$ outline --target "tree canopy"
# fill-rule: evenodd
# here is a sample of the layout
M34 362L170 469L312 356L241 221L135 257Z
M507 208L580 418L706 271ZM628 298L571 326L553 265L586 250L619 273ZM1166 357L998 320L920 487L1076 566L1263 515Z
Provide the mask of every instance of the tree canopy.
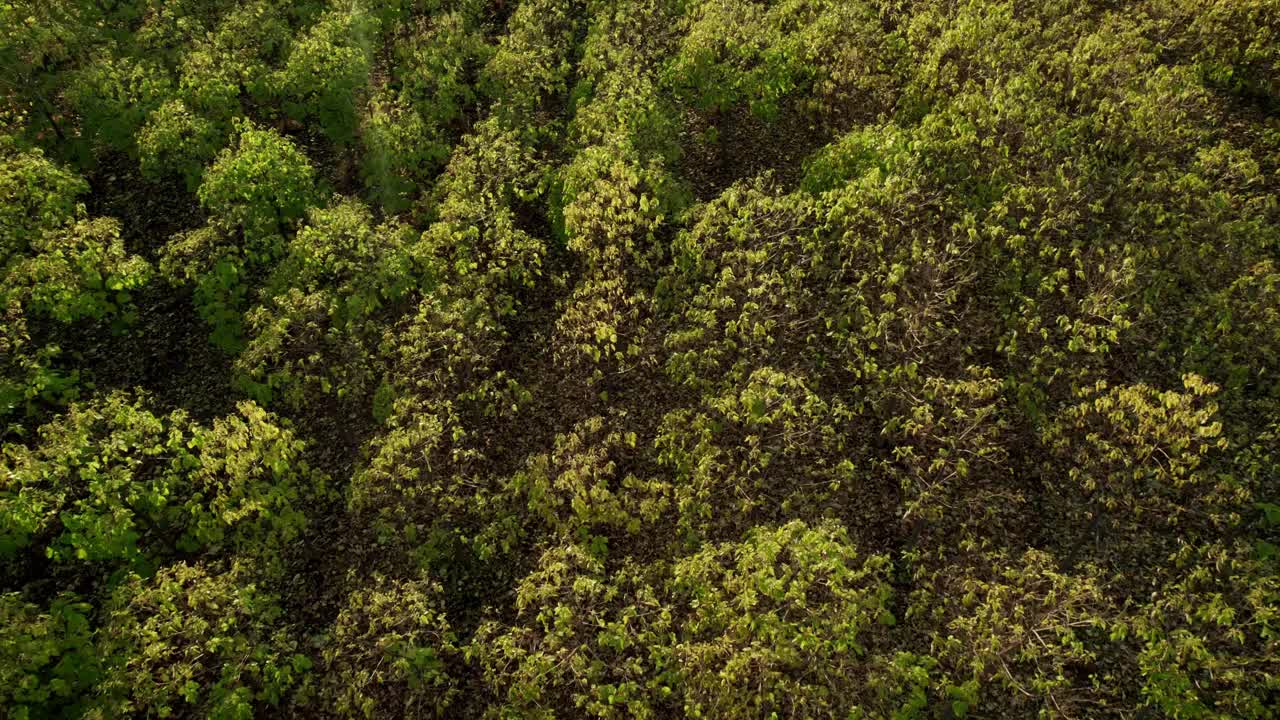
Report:
M1280 720L1280 0L1043 0L8 0L0 3L0 720L324 718L977 720L983 718Z

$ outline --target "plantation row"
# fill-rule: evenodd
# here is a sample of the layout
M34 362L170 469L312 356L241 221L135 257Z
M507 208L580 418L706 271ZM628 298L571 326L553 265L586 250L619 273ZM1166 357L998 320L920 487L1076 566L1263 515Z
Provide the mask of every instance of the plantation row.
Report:
M885 718L1280 718L1280 1L1146 0L1136 3L986 0L14 0L0 4L0 709L5 718Z

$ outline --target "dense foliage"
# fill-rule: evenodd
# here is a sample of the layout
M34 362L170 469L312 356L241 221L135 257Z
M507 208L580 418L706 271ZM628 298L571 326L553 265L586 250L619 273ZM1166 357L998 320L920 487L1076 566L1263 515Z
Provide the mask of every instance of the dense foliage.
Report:
M1276 0L1043 0L5 0L0 17L0 718L819 718L870 720L985 718L1280 719L1280 3Z

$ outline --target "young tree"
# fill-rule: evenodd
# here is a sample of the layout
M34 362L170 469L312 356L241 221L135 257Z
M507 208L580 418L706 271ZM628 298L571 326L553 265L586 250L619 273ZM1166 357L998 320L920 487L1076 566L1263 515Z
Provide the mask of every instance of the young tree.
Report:
M286 11L280 4L266 0L255 0L217 8L220 12L197 9L175 21L181 27L199 26L208 22L209 31L196 34L179 60L177 98L194 111L214 123L224 133L231 131L233 122L258 105L269 103L277 96L271 80L272 71L281 63L293 33ZM157 10L153 16L163 15L165 10Z
M0 267L4 267L12 256L28 252L32 239L41 235L44 231L59 227L75 218L80 197L89 191L87 182L81 177L63 168L46 158L40 150L21 150L12 136L2 136L0 140Z
M312 664L287 622L278 597L257 583L250 568L242 562L209 565L178 562L149 577L134 575L118 588L104 614L98 645L106 667L104 678L85 717L98 720L127 716L160 717L183 715L218 720L245 718L288 701L289 693L303 681Z
M355 138L357 108L368 84L374 49L380 42L378 17L364 10L360 3L351 3L348 7L331 9L321 16L292 46L286 64L275 81L283 98L286 112L298 121L315 121L334 144L347 145Z
M54 134L64 151L74 151L70 122L64 116L57 98L68 72L75 68L99 37L99 28L95 22L96 8L78 0L21 0L0 5L0 92L9 106L36 116L35 127Z
M76 71L67 90L68 97L79 116L83 133L108 148L121 152L134 153L137 149L137 134L149 115L173 94L173 81L168 70L148 56L119 55L114 49L104 49L88 59L83 67Z
M137 140L141 172L148 180L159 181L172 176L183 177L188 189L193 191L198 188L206 166L217 154L225 135L216 123L194 112L181 99L173 99L166 102L153 111L139 131Z
M146 408L145 401L117 393L96 401L72 405L64 416L42 427L35 447L7 446L2 457L5 474L0 479L0 512L6 520L0 540L0 557L10 561L33 551L90 577L100 571L133 567L144 571L179 553L237 550L256 557L263 568L275 568L283 548L299 534L306 521L303 510L307 502L325 492L325 478L300 459L303 444L256 405L241 402L237 414L215 421L211 427L196 426L183 411L157 417Z
M1035 550L1012 553L991 543L964 539L949 546L929 545L927 551L910 553L911 565L916 568L908 619L929 624L929 647L937 664L932 673L933 696L947 700L958 717L969 712L1007 716L1073 717L1121 698L1132 686L1132 670L1112 667L1107 658L1115 649L1114 640L1120 608L1108 595L1108 577L1097 566L1082 564L1068 570L1053 555Z
M315 173L307 157L294 143L273 130L261 128L246 120L236 122L236 137L231 146L223 150L205 174L197 192L201 203L219 227L243 233L246 254L251 262L266 262L274 258L282 244L282 237L313 203L315 190Z
M679 623L672 659L682 679L685 713L692 716L733 716L848 717L871 700L863 684L869 669L880 663L886 629L896 623L891 609L890 561L885 555L860 555L837 524L810 526L797 521L776 528L757 527L740 542L711 546L675 564L672 585L673 599Z
M1245 543L1216 542L1204 545L1185 544L1167 559L1169 580L1152 595L1149 603L1131 617L1131 632L1141 648L1138 659L1144 704L1178 720L1188 719L1265 718L1274 712L1274 699L1280 690L1280 572L1274 550L1268 555Z
M485 680L497 697L495 711L501 716L549 720L567 712L598 718L653 718L666 713L678 714L679 668L671 659L672 616L654 583L668 568L656 563L647 571L630 562L609 574L601 560L581 545L566 543L548 548L516 589L516 618L509 626L489 621L478 630L466 652L478 660Z
M413 252L418 237L408 226L394 222L376 225L369 209L358 200L342 199L329 208L312 210L306 223L288 245L286 253L264 286L265 301L245 315L250 342L235 363L240 383L263 403L276 396L295 408L315 404L322 395L349 400L366 399L380 371L375 358L385 324L408 308L404 304L419 292L429 291L437 279L429 258L415 258Z
M152 270L146 261L125 251L118 222L108 218L87 219L78 198L89 190L84 180L45 159L39 151L19 151L11 137L0 138L0 283L0 349L5 350L0 365L0 416L9 414L24 404L29 414L43 401L61 402L75 394L76 374L59 369L55 361L61 351L57 338L72 322L111 319L118 330L132 318L131 292L146 284ZM51 322L53 328L32 340L31 324Z
M359 128L364 149L364 173L366 185L389 211L399 211L409 207L418 188L425 186L448 159L469 110L478 98L472 82L474 75L492 53L480 28L480 4L467 0L454 9L416 18L409 24L404 34L391 41L392 67L387 83L372 93Z
M56 230L48 231L32 241L29 256L11 264L5 279L10 289L24 295L27 312L68 323L84 318L100 319L113 316L120 322L129 322L130 292L146 285L152 268L143 258L127 254L122 243L119 222L107 217L91 220L83 220Z
M203 174L197 195L211 217L206 227L176 235L165 247L160 272L172 283L179 285L194 284L197 310L213 328L213 342L227 352L239 351L243 343L241 317L251 277L278 259L284 251L288 235L315 200L315 172L307 158L297 146L271 129L262 129L246 120L237 122L237 138Z

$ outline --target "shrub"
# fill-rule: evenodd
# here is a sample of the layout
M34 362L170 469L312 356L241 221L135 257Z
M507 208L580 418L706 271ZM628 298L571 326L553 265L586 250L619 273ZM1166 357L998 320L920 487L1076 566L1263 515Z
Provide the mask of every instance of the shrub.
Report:
M1195 64L1208 83L1242 95L1255 97L1273 103L1280 97L1280 53L1276 49L1280 23L1273 4L1266 2L1230 3L1214 2L1199 6L1177 0L1154 2L1153 7L1161 37L1179 55Z
M652 718L677 710L677 667L672 664L667 640L672 618L650 576L661 577L662 567L651 568L650 574L631 564L613 573L605 573L603 562L579 545L554 546L542 554L534 570L519 583L516 596L517 620L511 627L488 622L478 630L467 652L478 659L486 682L499 696L494 713L499 717L557 718L557 709L574 708L577 714L601 718Z
M24 600L19 593L0 594L0 700L12 718L75 717L82 710L88 694L99 677L100 668L89 620L91 607L73 595L67 594L57 596L47 610Z
M876 648L894 616L888 611L890 562L882 555L860 560L842 531L833 525L809 526L797 521L778 528L759 527L740 542L711 546L670 566L655 564L644 570L629 561L610 573L599 559L580 546L562 545L546 551L517 591L518 620L508 628L491 623L481 628L468 651L478 657L488 682L502 694L501 716L553 717L553 708L575 708L591 717L742 716L865 717L903 704L904 693Z
M213 342L229 353L241 349L243 301L251 286L251 278L283 254L286 236L311 205L315 191L315 175L308 159L293 143L272 130L261 129L246 121L237 123L238 137L233 146L223 150L204 174L197 195L211 217L207 227L178 234L165 246L160 270L174 284L195 284L195 302L202 317L213 326Z
M181 474L195 463L186 446L191 429L184 414L159 419L122 393L95 403L73 405L63 417L40 428L40 442L33 450L18 446L5 450L6 480L3 498L7 521L3 549L8 557L33 544L54 560L61 562L126 564L144 561L148 552L164 553L170 537L182 530L180 507L169 498L183 490Z
M866 700L862 685L864 672L876 664L883 629L896 623L890 608L889 559L881 554L861 558L838 526L792 522L777 528L760 527L749 533L744 541L711 546L674 565L673 582L674 601L682 610L679 625L680 642L672 651L684 683L684 713L694 717L752 716L845 717Z
M391 78L371 97L360 129L365 150L365 182L389 210L396 211L408 208L418 187L426 185L448 158L459 128L477 98L472 79L492 52L478 25L479 7L473 2L463 2L455 9L445 9L409 23L403 36L393 40Z
M846 430L851 411L837 399L827 401L814 392L805 378L763 367L752 374L740 389L726 389L722 395L705 395L700 407L670 411L664 416L655 441L659 462L675 473L674 496L680 528L690 540L744 530L741 523L790 517L816 518L829 517L856 488L853 462L839 460L855 442Z
M915 591L907 619L931 623L931 650L938 663L933 681L936 696L952 698L952 709L1011 716L1037 714L1049 717L1067 717L1104 705L1121 696L1133 680L1127 671L1109 667L1104 659L1113 648L1111 642L1118 609L1107 595L1107 580L1096 566L1084 565L1066 571L1054 556L1034 549L1017 554L993 549L987 544L963 539L952 547L939 549L937 559L916 554Z
M665 71L668 85L701 108L723 111L743 102L762 118L775 119L786 102L802 98L822 110L871 118L891 110L902 80L899 64L903 62L905 43L899 30L885 24L873 4L857 2L782 2L765 5L738 6L714 2L693 3L687 16L688 29Z
M78 371L58 368L55 362L61 351L59 346L51 344L33 346L26 317L22 310L21 300L16 293L0 294L3 305L0 311L0 407L0 417L7 418L21 406L27 416L35 416L40 405L64 403L74 398L78 391Z
M1065 409L1043 435L1046 443L1059 459L1058 470L1049 469L1056 506L1071 534L1058 539L1068 546L1085 542L1105 555L1154 562L1148 542L1168 542L1171 532L1185 539L1240 523L1240 510L1248 500L1248 490L1229 475L1213 472L1213 454L1227 447L1212 397L1219 388L1190 373L1183 378L1184 392L1160 391L1145 385L1109 387L1105 381L1079 391L1080 403ZM1122 547L1115 547L1116 536L1128 538Z
M104 53L94 57L77 72L68 90L72 102L80 114L82 125L89 134L115 150L132 152L136 149L135 137L148 115L172 94L172 80L163 67L149 59Z
M106 218L88 219L77 199L89 189L86 181L48 161L39 151L20 151L10 136L0 137L0 287L0 416L8 416L21 406L29 417L36 415L43 404L69 402L77 393L78 373L60 366L61 336L73 322L111 319L117 331L133 319L131 292L147 283L151 268L146 261L125 251L118 221Z
M537 0L518 5L508 21L506 31L500 39L496 50L484 67L481 76L481 86L489 97L497 102L496 113L508 127L519 128L530 138L547 133L547 121L556 119L551 105L568 92L575 36L580 26L581 5L578 1Z
M1027 492L1017 481L1010 463L1011 430L1010 411L1002 396L1003 386L988 369L972 368L965 377L955 379L934 377L923 379L916 388L904 383L901 412L887 421L882 432L896 442L886 470L899 480L903 496L902 519L916 530L917 546L932 547L946 538L948 542L958 537L995 537L1025 511Z
M251 341L235 363L242 384L264 404L277 395L296 408L318 395L359 398L367 395L377 371L373 361L382 329L377 321L420 288L435 282L428 258L416 259L410 254L417 239L407 226L393 222L375 226L370 210L356 200L343 200L328 209L312 209L308 221L288 243L284 256L264 286L265 301L245 316Z
M245 277L253 269L244 251L233 243L233 239L214 225L207 225L195 230L181 232L172 237L163 248L159 266L160 273L171 284L177 286L193 285L193 301L201 318L212 327L211 341L225 352L234 353L243 346L242 316L248 289Z
M1274 556L1262 556L1246 544L1215 543L1204 545L1184 544L1167 559L1171 577L1132 618L1133 637L1142 645L1137 662L1142 672L1144 703L1171 718L1266 718L1274 711L1274 696L1280 688L1280 669L1276 665L1280 652L1280 618L1275 610L1280 602L1280 588Z
M266 101L274 97L275 90L271 83L271 69L278 65L288 46L292 32L282 5L268 0L253 1L195 11L174 20L181 28L208 22L206 33L194 33L196 39L182 55L179 65L178 98L193 111L224 128L247 110L247 101ZM152 17L164 16L163 9L153 12ZM174 28L181 35L183 30Z
M236 413L215 420L210 427L199 429L192 438L200 461L191 473L191 493L183 502L189 517L183 542L200 547L233 549L245 556L256 556L265 567L272 567L289 543L298 537L307 524L305 513L307 505L325 497L328 491L326 475L310 467L302 455L306 444L276 417L249 401L240 401Z
M365 112L361 129L361 136L365 152L364 176L366 185L383 207L392 212L402 211L410 207L418 189L429 181L433 173L450 155L440 129L430 124L419 112L388 93L380 92L371 96Z
M670 485L660 479L640 477L627 470L628 460L639 454L636 433L617 429L626 426L626 415L619 412L607 418L596 416L577 423L571 433L557 434L552 452L530 457L524 470L512 478L512 489L525 498L530 512L559 533L571 538L615 528L633 534L659 520L669 504Z
M679 156L676 125L670 109L660 98L650 73L644 72L643 48L633 48L621 37L613 37L609 21L592 26L585 50L590 64L601 63L600 76L582 78L593 94L580 105L569 129L574 142L583 145L556 178L560 205L554 209L563 226L567 246L587 270L564 305L554 339L556 357L568 372L588 373L593 382L634 369L648 342L648 303L642 290L667 251L658 235L686 202L683 189L667 168ZM640 34L658 31L655 27L629 28ZM644 22L659 24L663 16L658 12ZM630 64L611 67L611 61ZM614 52L627 59L609 58Z
M321 697L342 718L379 718L391 713L413 716L444 716L458 692L450 665L457 661L454 636L440 603L441 587L427 580L401 581L378 576L348 596L334 624L332 644L323 653L325 679Z
M251 341L235 363L243 384L264 403L277 394L296 408L317 392L338 397L365 397L376 372L372 362L380 336L379 320L421 286L434 282L433 269L410 254L417 239L406 225L393 222L375 225L370 210L358 200L341 200L330 209L312 209L308 221L289 242L284 257L264 285L265 301L246 315Z
M519 287L531 285L541 272L542 259L546 251L543 243L524 228L516 211L517 204L534 199L543 180L536 155L513 131L508 131L492 118L478 125L458 146L436 188L431 208L434 221L424 234L422 251L434 253L444 262L446 274L462 287L479 285L492 300L497 315L507 315L513 310L510 292Z

